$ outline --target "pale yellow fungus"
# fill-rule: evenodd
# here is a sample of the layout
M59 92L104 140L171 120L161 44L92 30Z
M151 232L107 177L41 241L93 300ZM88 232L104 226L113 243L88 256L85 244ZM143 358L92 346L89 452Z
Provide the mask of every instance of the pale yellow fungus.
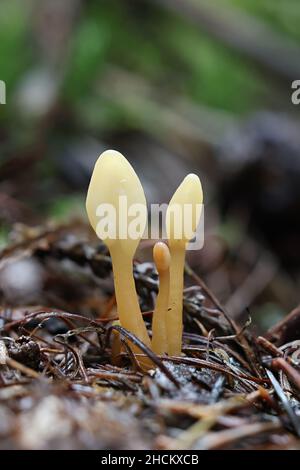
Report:
M183 302L184 272L185 254L187 244L193 238L199 222L202 208L203 198L201 183L197 175L193 174L189 174L185 178L175 192L168 206L166 217L166 226L171 256L170 277L170 295L169 308L167 312L167 331L168 351L169 355L180 355L181 351L183 322L182 318Z
M109 249L112 259L116 299L120 324L135 335L148 346L150 346L150 339L140 311L133 275L133 258L147 223L147 209L145 195L139 179L131 165L121 153L111 150L106 150L97 161L91 179L87 195L86 206L87 212L90 222L98 237L102 239ZM141 211L139 218L140 235L132 237L130 233L130 208L138 204ZM134 352L140 352L139 348L134 348ZM115 208L115 215L111 209ZM124 209L128 207L128 213ZM105 212L108 212L105 220ZM102 221L98 219L102 215Z
M96 162L87 194L86 207L90 222L97 235L107 246L111 254L114 276L115 291L120 324L143 342L149 348L151 343L140 309L133 276L133 258L147 223L147 209L145 195L139 179L132 167L121 153L109 149L103 153ZM185 253L188 242L193 238L200 219L203 198L200 180L196 175L190 174L183 181L173 196L168 207L166 218L166 224L169 246L161 242L156 243L153 251L154 259L159 275L160 284L156 307L153 314L152 337L152 349L158 354L181 355L182 331L183 282ZM151 362L146 358L138 359L143 368L150 368ZM115 346L114 359L119 353L118 334L114 337ZM132 345L134 352L140 353L139 347Z
M166 322L167 316L167 312L169 305L170 272L169 270L170 264L170 252L168 246L162 242L158 242L154 245L153 254L154 261L159 275L159 292L157 297L155 309L153 313L152 330L152 350L157 354L161 355L168 352Z

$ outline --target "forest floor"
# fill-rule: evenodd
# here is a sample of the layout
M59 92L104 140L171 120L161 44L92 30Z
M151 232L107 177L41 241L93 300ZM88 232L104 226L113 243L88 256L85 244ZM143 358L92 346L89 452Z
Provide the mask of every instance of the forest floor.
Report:
M243 325L237 325L200 278L186 265L186 288L184 294L184 327L182 357L158 357L137 341L134 336L113 323L117 318L110 258L104 246L96 242L85 225L78 221L69 225L37 229L21 229L15 242L4 249L0 259L2 289L15 306L2 305L0 315L0 449L287 449L300 449L300 342L294 339L300 324L300 310L296 310L262 336L256 336L249 327L250 320ZM145 321L149 329L158 282L154 264L136 261L134 267L135 280ZM153 362L153 368L146 374L139 367L137 356L129 346L134 342L141 347L141 354L147 355ZM14 277L23 278L23 291L14 292ZM116 331L122 343L119 353L114 350Z

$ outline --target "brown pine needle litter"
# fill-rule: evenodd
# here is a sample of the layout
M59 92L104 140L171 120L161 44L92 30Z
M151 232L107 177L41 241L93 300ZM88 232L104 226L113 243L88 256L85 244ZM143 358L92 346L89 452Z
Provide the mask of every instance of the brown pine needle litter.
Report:
M111 261L107 249L92 236L86 225L76 221L69 225L25 232L22 239L1 252L0 270L22 259L39 264L42 287L26 304L19 300L14 304L5 301L5 292L1 293L0 329L0 448L43 449L61 448L80 449L278 449L300 449L300 345L296 338L283 343L278 340L278 332L275 328L258 338L250 331L250 323L236 325L201 279L187 266L186 277L192 286L183 291L184 326L181 356L158 355L132 333L119 325L114 299ZM158 290L158 277L154 264L134 261L134 278L142 313L150 339L152 315ZM120 343L117 363L112 358L113 332L117 332ZM145 358L152 365L149 371L141 370L141 358ZM272 332L277 331L276 339L272 338Z

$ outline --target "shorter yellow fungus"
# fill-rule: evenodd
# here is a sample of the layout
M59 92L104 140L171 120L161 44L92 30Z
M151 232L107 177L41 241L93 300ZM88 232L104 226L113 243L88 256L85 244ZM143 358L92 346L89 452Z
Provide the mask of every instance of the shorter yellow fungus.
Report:
M170 252L168 246L162 242L158 242L154 245L153 254L154 261L159 275L159 292L157 297L155 309L153 313L152 330L152 350L156 353L160 355L164 354L168 352L167 333L166 327L167 313L169 302L170 274L169 268L170 266Z

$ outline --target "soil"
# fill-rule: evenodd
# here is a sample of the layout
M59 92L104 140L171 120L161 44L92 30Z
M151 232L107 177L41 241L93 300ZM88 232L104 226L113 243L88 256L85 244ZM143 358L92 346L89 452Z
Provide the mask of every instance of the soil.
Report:
M217 299L190 267L186 266L186 288L184 294L184 330L182 355L178 357L160 357L151 352L130 333L113 322L118 319L113 288L111 260L105 247L95 240L87 227L79 221L68 225L28 230L23 227L16 242L3 250L0 260L1 282L0 339L0 449L296 449L300 449L300 344L297 335L300 325L300 315L297 310L262 336L257 336L251 329L249 320L238 326ZM134 273L144 319L150 332L152 312L158 287L157 275L152 263L135 261ZM140 348L140 354L148 356L153 363L153 369L146 373L140 369L137 354L130 349L133 342ZM123 345L118 355L112 350L117 331Z

